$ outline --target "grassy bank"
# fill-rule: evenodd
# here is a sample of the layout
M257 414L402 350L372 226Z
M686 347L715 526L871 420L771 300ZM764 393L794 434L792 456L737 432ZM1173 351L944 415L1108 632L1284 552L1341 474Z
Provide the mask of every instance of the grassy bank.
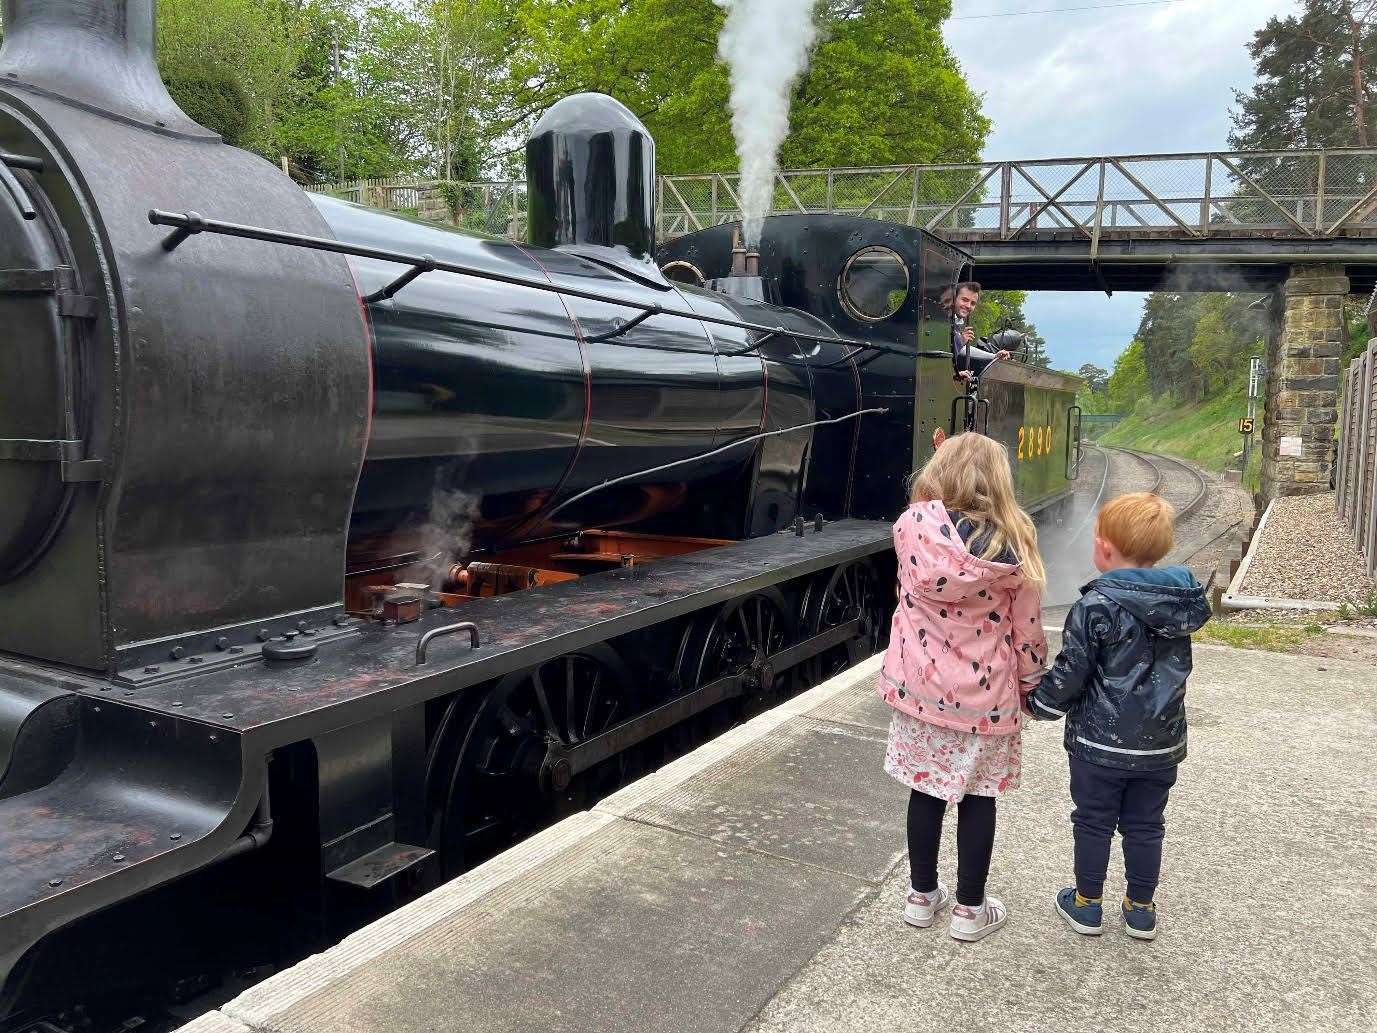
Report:
M1238 432L1237 421L1247 410L1242 387L1198 403L1182 403L1168 396L1142 400L1131 415L1108 431L1100 440L1104 443L1179 456L1210 470L1223 470L1232 464L1234 454L1242 449L1242 438ZM1253 445L1258 446L1261 440L1259 427Z

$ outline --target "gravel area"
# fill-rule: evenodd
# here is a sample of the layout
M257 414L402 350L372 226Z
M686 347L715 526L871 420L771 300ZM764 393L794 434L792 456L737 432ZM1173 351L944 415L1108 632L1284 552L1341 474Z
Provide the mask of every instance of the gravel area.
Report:
M1333 492L1309 496L1295 496L1278 499L1256 548L1255 557L1238 594L1249 597L1354 603L1364 601L1377 589L1366 573L1365 565L1347 531L1335 517Z

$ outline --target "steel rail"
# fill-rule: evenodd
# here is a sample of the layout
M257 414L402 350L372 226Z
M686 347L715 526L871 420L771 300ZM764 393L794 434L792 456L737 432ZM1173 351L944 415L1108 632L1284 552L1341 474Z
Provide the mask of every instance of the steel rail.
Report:
M1158 493L1164 478L1164 472L1148 458L1148 454L1117 446L1102 445L1098 446L1108 451L1116 451L1130 456L1137 460L1151 472L1153 478L1152 485L1145 490L1154 494Z
M1099 488L1094 499L1081 523L1068 539L1068 543L1076 541L1091 524L1097 513L1106 491L1109 477L1110 460L1107 452L1103 446L1093 442L1084 442L1099 452L1103 461L1103 470Z
M1188 473L1198 487L1191 499L1185 506L1177 508L1176 515L1178 520L1182 520L1194 514L1204 503L1208 495L1209 485L1205 477L1192 466L1179 458L1158 453L1150 453L1132 449L1120 448L1121 450L1145 460L1159 470L1159 488L1167 472L1158 462L1166 463Z

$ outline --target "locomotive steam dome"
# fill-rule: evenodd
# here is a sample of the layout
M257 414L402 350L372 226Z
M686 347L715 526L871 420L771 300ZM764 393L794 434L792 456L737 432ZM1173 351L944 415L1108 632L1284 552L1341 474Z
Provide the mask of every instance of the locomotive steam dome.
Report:
M533 245L550 248L573 245L620 249L652 267L655 247L655 144L646 127L624 104L602 93L582 93L559 100L544 113L533 129L527 143L527 169L529 196L529 240Z

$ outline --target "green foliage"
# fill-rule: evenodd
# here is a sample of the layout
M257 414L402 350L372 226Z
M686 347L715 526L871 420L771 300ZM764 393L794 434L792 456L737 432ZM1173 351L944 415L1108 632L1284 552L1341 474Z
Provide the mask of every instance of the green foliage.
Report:
M1243 448L1243 440L1237 429L1237 420L1245 411L1245 379L1234 382L1215 397L1202 401L1187 401L1171 395L1141 397L1128 417L1108 431L1102 439L1105 443L1167 453L1189 459L1208 469L1219 470L1236 467L1233 456ZM1254 434L1254 445L1261 442L1261 432ZM1260 454L1260 448L1254 448L1254 455Z
M1372 77L1377 68L1377 5L1368 0L1303 0L1299 14L1270 18L1248 47L1256 65L1257 81L1250 92L1237 92L1230 145L1238 149L1261 150L1370 145Z
M422 173L451 181L520 174L525 128L556 99L581 90L606 91L627 103L656 135L661 171L729 171L737 166L727 104L729 78L715 51L724 10L709 0L160 0L158 43L162 74L193 117L275 162L286 156L303 179L359 179ZM794 94L791 130L780 156L786 167L976 160L991 126L940 33L952 0L818 0L819 42Z
M1300 652L1305 642L1316 634L1322 633L1322 628L1311 631L1312 625L1300 627L1244 625L1213 619L1191 637L1196 641L1224 645L1240 649L1251 649L1278 652Z
M1077 375L1084 379L1089 393L1102 393L1106 391L1108 386L1109 372L1101 367L1091 363L1085 363L1077 371Z
M255 126L254 110L250 99L236 80L222 72L213 71L168 76L166 83L171 95L186 114L199 124L216 132L230 145L243 146L249 142L249 135Z
M1262 353L1267 328L1268 306L1262 302L1264 296L1248 293L1185 293L1170 291L1149 294L1136 337L1141 344L1148 377L1147 389L1155 396L1172 395L1191 402L1210 396L1247 369L1249 356Z
M1076 403L1085 414L1096 415L1113 413L1113 409L1106 392L1102 391L1094 391L1087 387L1083 387L1077 391Z
M1370 339L1366 315L1366 301L1349 298L1345 305L1345 318L1347 333L1347 340L1340 358L1340 368L1345 369L1353 359L1366 350Z
M158 52L160 69L176 100L187 103L189 116L219 123L207 125L236 143L275 157L272 145L279 107L290 97L292 78L300 56L298 32L303 8L287 0L161 0L158 6Z
M1147 392L1148 384L1148 375L1142 342L1135 339L1116 359L1113 370L1106 383L1106 396L1113 412L1130 412Z
M510 67L516 114L536 114L561 96L586 89L614 94L642 118L656 139L661 172L729 171L736 165L728 105L728 76L716 55L716 42L724 11L710 0L516 0L511 4L513 50ZM795 87L790 130L780 157L785 166L831 166L975 160L990 126L940 34L941 21L950 15L950 0L819 0L822 32L809 69Z
M1027 364L1047 368L1051 366L1051 360L1046 351L1046 342L1038 333L1035 325L1028 320L1023 310L1028 292L1013 290L988 290L982 292L979 302L971 313L970 324L982 339L1005 328L1022 331L1028 338Z
M1202 382L1204 395L1211 395L1231 379L1236 379L1238 373L1239 345L1250 343L1233 332L1231 324L1227 320L1230 297L1226 295L1213 294L1202 296L1198 306L1198 313L1189 348L1190 359Z

